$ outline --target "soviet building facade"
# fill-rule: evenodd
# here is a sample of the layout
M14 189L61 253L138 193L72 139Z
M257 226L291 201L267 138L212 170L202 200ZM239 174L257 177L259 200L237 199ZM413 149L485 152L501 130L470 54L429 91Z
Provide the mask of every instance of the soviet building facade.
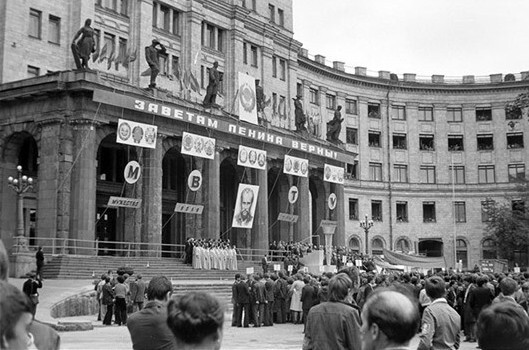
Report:
M347 73L343 62L326 63L322 55L311 59L293 33L292 0L148 1L115 0L34 1L30 4L7 0L0 12L0 84L0 177L0 235L11 246L16 228L16 194L7 186L7 177L16 175L16 165L22 165L23 173L36 178L34 190L23 195L25 236L54 238L55 245L77 239L75 245L90 247L95 240L124 242L108 248L157 249L160 243L182 244L186 237L229 238L236 246L266 249L273 240L311 240L324 244L319 223L323 220L337 221L333 244L379 255L384 248L445 257L450 267L456 259L471 267L483 258L492 258L496 252L484 232L486 218L481 211L484 200L516 196L514 179L525 176L528 119L505 112L505 105L529 87L524 72L511 81L495 74L484 81L468 76L460 82L444 81L441 75L424 82L410 73L397 78L384 71L372 77L361 66ZM260 80L267 101L258 126L236 120L237 76L240 71ZM88 17L96 33L96 58L89 63L93 71L70 71L75 67L70 50L71 40ZM154 150L115 142L119 118L158 126ZM231 228L239 183L259 185L254 223L251 229ZM168 50L162 58L157 91L145 90L149 79L143 50L156 37ZM194 157L181 152L184 131L216 139L214 160ZM208 70L216 60L223 78L217 103L223 108L203 109ZM249 169L236 164L239 145L267 150L267 170ZM326 141L326 126L338 105L342 105L341 147ZM286 155L310 160L308 177L284 174L283 163ZM293 98L302 94L308 133L295 132ZM345 168L345 185L327 182L323 173L324 163ZM136 184L125 183L123 169L132 159L142 164L142 175ZM143 199L139 209L108 207L111 196ZM174 212L176 203L201 204L205 211L200 215ZM190 191L186 180L193 169L201 172L204 184L197 192ZM358 224L366 215L375 222L367 237ZM299 201L290 205L286 194L294 184L299 190ZM278 220L280 212L300 216L296 224ZM336 193L338 205L330 211L328 197ZM520 252L520 263L527 262L527 256ZM168 117L160 111L165 107L172 112ZM138 109L135 102L151 107Z

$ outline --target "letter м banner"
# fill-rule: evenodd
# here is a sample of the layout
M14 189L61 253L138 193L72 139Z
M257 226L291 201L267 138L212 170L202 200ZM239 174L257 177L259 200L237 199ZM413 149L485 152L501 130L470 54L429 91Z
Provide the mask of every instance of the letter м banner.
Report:
M257 112L256 101L255 82L255 78L249 75L239 72L238 75L238 86L239 90L238 95L239 119L258 126Z

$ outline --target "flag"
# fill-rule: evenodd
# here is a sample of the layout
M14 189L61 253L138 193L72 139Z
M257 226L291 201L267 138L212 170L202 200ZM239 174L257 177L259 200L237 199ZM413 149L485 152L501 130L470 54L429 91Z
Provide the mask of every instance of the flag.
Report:
M199 52L198 50L195 56L194 63L195 66L197 63L198 57L200 53L200 49Z
M109 55L107 62L107 70L109 70L113 61L115 60L115 49L113 46L112 49Z
M181 77L180 69L180 65L178 64L174 65L173 66L173 74L178 81Z
M130 53L129 57L128 61L131 62L135 61L137 58L137 49L137 48L133 50L135 51L131 51L131 55Z
M116 71L120 70L118 68L119 64L123 62L124 58L124 54L123 53L120 49L117 58L115 60L115 69Z
M191 89L198 93L200 93L200 86L197 80L191 71L190 76L190 83Z
M95 52L92 55L93 62L97 62L96 61L99 56L99 44L96 48Z
M100 52L99 57L99 58L98 62L101 63L106 57L107 59L107 44L106 42Z
M123 58L121 63L124 68L128 68L129 65L129 61L131 50L132 49L128 48Z
M190 75L188 70L186 69L184 69L184 73L183 77L182 82L183 83L185 88L187 89L190 85Z
M271 102L271 98L269 96L268 99L265 99L264 106L265 107L266 107L270 106Z
M147 69L139 75L144 76L150 76L151 74L151 70L152 69L148 68Z

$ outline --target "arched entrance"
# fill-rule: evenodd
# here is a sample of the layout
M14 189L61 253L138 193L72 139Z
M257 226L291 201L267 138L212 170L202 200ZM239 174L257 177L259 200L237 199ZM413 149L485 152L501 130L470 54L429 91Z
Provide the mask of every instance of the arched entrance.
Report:
M290 241L289 236L290 224L287 222L277 220L279 213L289 213L289 204L287 196L289 188L289 184L287 176L283 173L281 168L273 167L268 172L268 192L269 201L268 199L269 227L269 241L272 242L274 241L279 242L280 240L285 241Z
M462 239L457 239L456 242L456 258L457 262L461 261L462 263L462 268L467 270L468 266L468 249L466 241Z
M419 253L428 257L442 257L443 255L443 243L441 239L424 239L419 241L418 246Z
M324 244L325 240L324 234L320 227L320 223L326 216L327 205L325 195L325 190L321 178L315 176L311 176L309 180L309 186L311 205L310 204L311 212L311 226L310 231L312 236L317 234L321 237L319 240L320 244ZM317 244L318 240L315 238L313 238L313 244Z
M96 238L99 242L99 249L98 254L103 255L116 255L118 252L127 247L126 243L115 244L114 241L125 242L134 242L134 213L139 209L108 207L107 204L110 196L127 197L136 198L135 185L127 184L124 179L124 170L127 163L133 160L138 161L138 159L135 148L115 142L116 138L116 133L111 133L102 140L99 146L97 154L97 166L96 215Z
M246 242L242 240L245 235L239 233L239 231L247 231L243 229L231 229L234 210L236 202L236 198L239 181L236 169L231 158L226 158L221 162L220 169L220 224L221 234L220 238L226 239L230 239L231 243L240 247L246 247Z
M187 237L186 222L186 214L174 212L175 205L179 202L181 203L194 202L191 198L186 198L187 184L187 176L188 172L186 160L179 151L177 145L168 150L165 154L162 161L162 244L184 244ZM168 247L164 247L164 256L171 256L166 250L172 250Z

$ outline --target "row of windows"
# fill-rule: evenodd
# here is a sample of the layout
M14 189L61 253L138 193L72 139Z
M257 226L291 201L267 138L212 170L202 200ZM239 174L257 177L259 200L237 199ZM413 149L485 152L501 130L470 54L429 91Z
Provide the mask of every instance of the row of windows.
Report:
M446 110L446 116L447 122L463 122L463 116L462 109L457 107L448 107ZM476 107L475 110L475 117L477 122L486 121L492 121L492 108ZM418 121L434 122L433 107L418 107ZM394 120L406 120L406 109L404 105L392 105L391 112L391 118ZM506 110L506 120L515 119L521 119L522 115L521 114ZM374 118L380 118L379 105L373 104L373 113L368 113L369 117Z
M276 14L276 8L273 4L269 4L269 17L271 22L279 25L283 27L284 27L284 20L285 18L283 9L277 8L277 17Z
M29 22L28 35L33 38L42 39L42 25L43 16L41 11L34 9L30 9L29 18ZM50 14L48 17L47 35L47 39L49 43L60 45L61 22L61 18Z
M494 183L496 182L494 165L480 165L478 168L478 183ZM465 173L465 166L449 166L449 183L460 184L466 184ZM420 166L419 178L421 183L432 184L436 183L436 166ZM508 173L509 181L514 182L525 179L525 164L508 164ZM393 180L394 182L409 183L408 172L408 166L401 164L394 164ZM382 163L369 162L369 180L374 181L382 181ZM357 174L352 174L355 179Z
M422 204L422 219L424 223L436 222L436 203L432 201L424 201ZM459 223L463 223L467 222L466 201L453 201L453 213L455 222ZM402 201L397 201L395 204L396 216L396 222L409 222L408 215L408 202ZM382 200L371 200L371 220L380 222L383 221L382 208ZM357 198L349 198L349 220L359 220L359 206ZM487 211L489 203L488 201L481 201L481 222L489 222L489 217ZM525 211L525 203L520 200L513 200L511 203L512 210Z
M506 133L506 144L508 149L515 149L524 148L524 138L523 133L520 132ZM477 150L482 151L489 151L494 149L494 136L491 134L477 134ZM434 134L419 134L419 149L423 151L435 151ZM464 144L464 135L448 135L448 151L462 151L465 149ZM408 149L407 142L407 135L403 133L392 133L393 149ZM369 147L381 147L381 131L368 130L368 141ZM346 143L358 145L358 129L356 128L346 127Z

